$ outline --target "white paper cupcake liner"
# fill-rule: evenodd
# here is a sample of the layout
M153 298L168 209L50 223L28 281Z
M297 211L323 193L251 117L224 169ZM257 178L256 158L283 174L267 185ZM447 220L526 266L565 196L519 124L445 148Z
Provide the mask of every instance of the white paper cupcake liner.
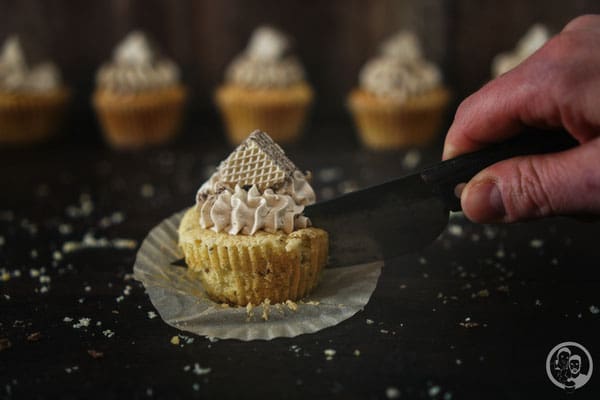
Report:
M164 321L173 327L202 336L222 339L257 340L269 340L280 337L293 337L303 334L316 332L344 321L363 309L375 289L384 262L377 262L324 270L319 285L306 299L296 302L298 309L294 310L284 304L266 306L262 305L254 307L250 312L244 307L226 307L211 300L207 297L201 285L185 267L173 265L173 262L183 258L183 254L179 248L177 228L185 210L164 220L150 231L138 251L134 267L134 277L143 283L151 301ZM262 315L269 316L266 321Z

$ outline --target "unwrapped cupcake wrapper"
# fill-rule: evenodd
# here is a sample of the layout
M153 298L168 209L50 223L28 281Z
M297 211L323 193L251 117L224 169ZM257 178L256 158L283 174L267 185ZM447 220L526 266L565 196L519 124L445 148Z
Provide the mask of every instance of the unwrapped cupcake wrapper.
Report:
M178 132L182 120L186 96L186 90L181 86L174 86L170 88L130 94L111 93L101 89L97 90L94 96L93 101L106 141L114 147L123 149L143 147L147 145L156 145L164 143L173 138Z
M302 334L313 333L335 325L349 318L365 307L376 286L383 263L377 262L324 270L319 284L310 296L300 301L277 304L265 304L250 308L225 306L209 299L200 283L186 267L176 266L174 262L183 259L183 252L179 249L177 230L184 210L164 220L150 231L139 249L134 266L134 277L142 282L153 304L164 322L176 328L209 338L249 340L269 340L280 337L294 337Z
M20 93L16 92L0 93L0 144L23 144L43 141L57 133L64 116L70 95L68 89L57 89L42 93Z
M216 91L216 102L220 110L229 140L234 146L245 140L250 133L257 129L267 132L277 143L290 143L296 141L300 136L307 113L312 100L312 91L307 85L303 85L298 89L290 89L290 93L285 93L285 89L273 90L271 94L268 89L255 92L229 86L223 86Z
M410 99L404 104L395 104L394 99L379 99L365 93L361 90L356 90L351 93L349 99L349 105L362 143L369 148L378 149L396 149L414 146L424 146L430 144L435 138L442 126L446 108L449 98L449 94L446 90L439 88L430 93L421 96L415 99Z

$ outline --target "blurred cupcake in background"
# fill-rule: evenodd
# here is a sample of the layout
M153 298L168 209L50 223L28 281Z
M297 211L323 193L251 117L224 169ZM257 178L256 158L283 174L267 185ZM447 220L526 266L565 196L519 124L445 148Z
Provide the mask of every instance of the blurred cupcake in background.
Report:
M180 82L180 72L176 64L170 60L159 55L142 32L134 31L127 35L114 51L112 61L101 66L96 75L96 89L93 95L93 102L107 142L118 149L135 148L164 143L175 136L181 124L186 96L186 89Z
M366 63L360 72L359 87L350 92L348 102L361 140L365 146L375 149L395 149L412 146L423 146L432 142L442 125L445 112L450 96L448 90L444 87L440 70L437 66L424 59L418 39L412 32L402 31L393 36L383 43L377 56Z
M499 53L493 60L491 69L492 77L496 77L507 72L517 66L541 47L550 39L550 31L543 24L534 24L528 31L518 42L514 50L510 52Z
M28 66L18 37L12 35L4 43L0 53L0 144L23 144L37 142L46 140L58 131L65 112L69 97L69 91L62 83L58 68L52 62L46 62L30 67Z
M313 97L313 91L305 79L304 69L297 58L291 54L291 46L289 38L274 28L263 26L254 31L245 50L233 60L226 70L225 83L216 90L215 100L222 115L229 139L232 144L239 144L252 132L257 129L267 132L277 143L287 143L295 141L300 135L302 126Z

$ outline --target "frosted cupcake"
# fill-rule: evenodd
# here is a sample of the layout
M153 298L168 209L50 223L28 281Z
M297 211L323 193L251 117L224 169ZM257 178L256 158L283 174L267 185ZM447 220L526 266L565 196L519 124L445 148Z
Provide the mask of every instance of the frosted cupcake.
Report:
M302 214L305 206L315 202L315 194L309 183L310 175L302 173L285 155L282 149L266 134L256 130L222 162L215 173L200 188L196 197L196 205L185 213L179 228L179 245L183 250L188 267L197 273L200 281L207 293L213 300L237 305L258 304L268 299L272 304L299 299L307 295L318 283L320 273L328 257L328 236L325 231L310 226L310 221Z
M439 132L443 122L444 112L449 100L449 92L444 88L440 71L435 65L423 58L417 37L409 32L400 32L383 43L379 55L365 64L360 73L359 80L360 85L349 94L349 107L353 115L360 138L364 145L376 149L394 149L416 145L419 146L429 144Z
M62 84L59 70L52 62L46 62L33 66L28 66L19 41L15 35L6 40L0 52L0 144L22 144L42 141L49 138L58 131L69 99L69 90Z
M162 144L176 135L181 123L186 95L186 89L180 84L179 69L172 61L159 55L142 32L133 31L115 49L112 61L101 66L96 75L97 86L92 99L106 139L115 148L137 148L145 146Z
M230 142L237 145L246 138L249 132L259 128L272 133L274 140L281 143L290 143L298 138L310 104L313 97L313 91L305 80L304 70L298 59L291 54L290 40L280 32L270 27L260 27L254 31L246 49L230 63L226 71L225 83L216 90L215 100L221 112Z
M493 60L491 69L492 77L496 77L507 72L517 66L541 47L549 40L550 34L547 28L541 24L534 24L528 31L518 42L514 50L510 52L499 53Z

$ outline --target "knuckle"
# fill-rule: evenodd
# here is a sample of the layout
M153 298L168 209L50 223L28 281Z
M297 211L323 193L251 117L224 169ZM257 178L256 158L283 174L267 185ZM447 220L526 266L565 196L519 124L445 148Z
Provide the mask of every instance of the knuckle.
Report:
M508 220L516 220L546 216L552 214L555 209L550 195L547 189L547 181L531 157L525 157L516 161L514 174L510 184L509 193L505 200L505 206Z
M564 27L563 31L575 30L585 28L591 26L598 25L600 22L600 16L592 14L586 14L577 17L572 20Z

